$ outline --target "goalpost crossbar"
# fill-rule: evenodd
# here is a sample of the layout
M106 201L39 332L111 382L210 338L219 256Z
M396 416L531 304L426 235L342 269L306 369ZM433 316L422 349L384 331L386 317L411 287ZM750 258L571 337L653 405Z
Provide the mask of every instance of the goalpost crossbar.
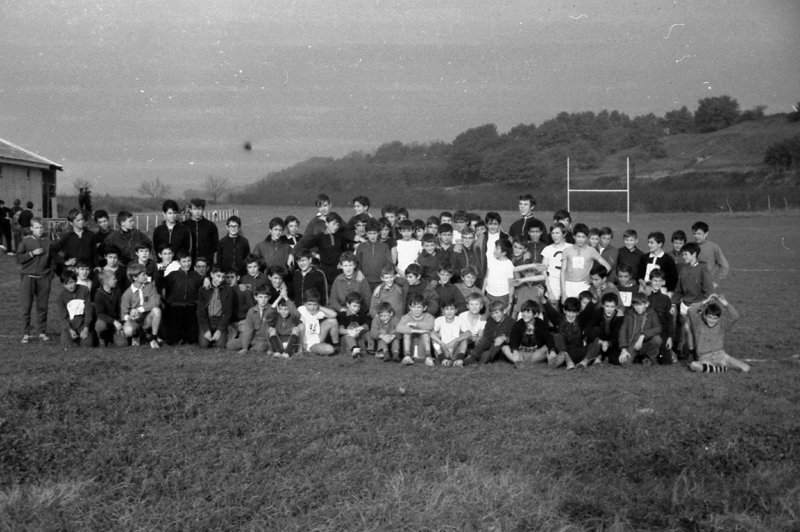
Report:
M626 209L626 222L630 224L630 162L628 157L626 160L626 189L574 189L570 188L570 161L567 157L567 210L570 211L570 196L572 192L593 193L625 193L627 206Z

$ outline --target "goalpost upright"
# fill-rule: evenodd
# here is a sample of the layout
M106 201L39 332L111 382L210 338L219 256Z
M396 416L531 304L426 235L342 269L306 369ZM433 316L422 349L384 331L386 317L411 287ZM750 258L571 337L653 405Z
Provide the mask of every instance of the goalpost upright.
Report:
M567 161L567 210L571 212L570 205L570 198L571 192L604 193L626 193L626 200L627 204L626 211L626 222L630 224L630 163L629 158L626 158L626 189L570 189L570 161L568 156Z

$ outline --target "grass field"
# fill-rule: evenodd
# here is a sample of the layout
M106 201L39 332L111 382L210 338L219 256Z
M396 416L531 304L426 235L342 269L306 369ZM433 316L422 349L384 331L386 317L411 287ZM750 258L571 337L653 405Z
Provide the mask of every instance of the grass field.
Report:
M711 239L722 246L733 268L721 290L744 316L726 342L734 356L752 360L750 374L696 375L679 366L614 368L605 366L579 373L499 364L475 369L410 367L341 357L277 360L189 348L60 350L56 344L20 346L17 274L9 257L0 260L0 530L406 530L581 531L585 530L794 531L800 529L800 353L797 303L800 283L800 214L793 212L777 215L636 215L631 224L642 235L659 228L668 234L701 218L711 223ZM289 214L292 209L242 208L246 235L254 242L272 216ZM618 242L626 225L620 215L576 215L576 221L613 226ZM306 209L293 211L306 220L314 213Z

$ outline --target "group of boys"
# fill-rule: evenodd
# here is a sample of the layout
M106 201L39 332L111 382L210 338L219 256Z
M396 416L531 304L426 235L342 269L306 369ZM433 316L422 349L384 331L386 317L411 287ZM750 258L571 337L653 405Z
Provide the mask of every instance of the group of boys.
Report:
M86 228L88 213L75 208L68 214L69 228L54 244L44 234L44 220L35 217L16 255L22 273L23 344L32 340L31 311L35 304L39 337L44 341L51 272L58 274L64 287L57 300L62 346L129 345L195 344L245 353L250 349L286 359L302 351L322 355L374 356L391 363L455 366L506 361L516 364L546 362L551 366L583 369L596 364L670 364L684 357L695 371L749 370L748 366L723 351L724 334L739 316L731 303L714 291L729 269L720 248L707 240L708 225L698 221L692 228L696 243L687 243L684 231L672 233L672 251L664 251L665 236L658 231L648 234L649 254L638 249L636 231L625 230L622 249L614 248L611 228L591 229L580 223L573 225L568 211L556 211L551 228L533 216L535 198L527 194L519 197L520 218L504 233L499 212L480 216L462 211L411 221L407 210L386 204L377 220L371 215L368 197L353 198L355 214L347 223L332 210L329 196L317 196L318 213L300 235L297 217L271 219L267 237L253 247L241 233L242 221L235 215L226 220L227 235L220 239L216 225L204 217L204 200L190 201L191 217L181 223L177 202L164 201L164 221L149 237L135 228L131 212L117 214L118 229L111 231L107 211L95 211L96 233Z

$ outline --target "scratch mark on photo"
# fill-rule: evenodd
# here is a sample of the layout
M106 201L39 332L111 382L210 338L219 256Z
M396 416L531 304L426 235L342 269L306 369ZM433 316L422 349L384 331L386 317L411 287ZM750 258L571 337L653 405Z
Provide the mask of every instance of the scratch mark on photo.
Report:
M673 24L669 27L667 36L664 37L664 39L668 39L671 33L672 28L673 28L676 26L683 26L686 24L680 23L676 23L678 24Z
M570 15L570 18L577 20L585 17L587 18L589 17L585 14L582 14L576 17Z
M683 57L677 60L676 61L676 62L680 62L684 59L692 56L690 55L684 55Z

